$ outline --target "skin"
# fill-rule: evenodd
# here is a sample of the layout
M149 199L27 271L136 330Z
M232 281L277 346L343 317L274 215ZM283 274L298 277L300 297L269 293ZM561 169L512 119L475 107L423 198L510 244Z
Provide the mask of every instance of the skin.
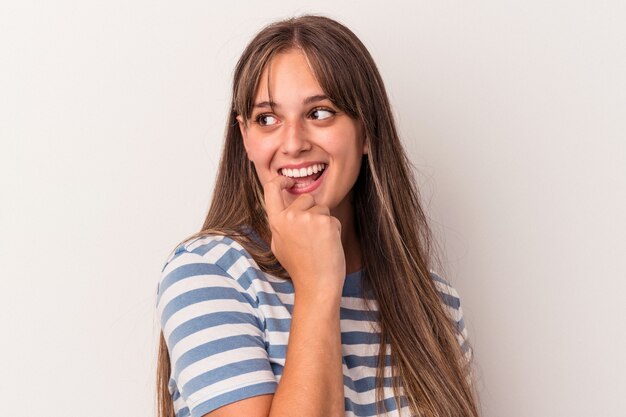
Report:
M280 177L279 169L288 164L297 164L305 162L323 162L327 165L321 185L311 193L316 206L328 208L330 215L338 219L342 227L341 239L346 258L347 272L353 272L361 268L360 249L354 226L354 210L350 201L352 188L358 176L363 155L367 153L367 147L360 123L343 112L327 98L319 99L324 93L311 70L305 55L300 50L294 49L275 57L262 75L255 99L255 104L250 121L238 119L248 157L253 163L263 186ZM290 206L299 196L285 190L281 192L285 207ZM274 103L273 110L268 104L270 100L268 81L271 85L271 96ZM306 98L319 97L311 103L305 103ZM300 256L308 254L309 259L312 252L299 252ZM304 238L308 239L311 235L305 234Z
M290 274L296 293L286 360L282 378L275 394L254 397L227 405L207 414L214 417L252 416L343 417L345 413L340 324L340 300L346 272L357 271L361 266L361 253L354 227L354 209L351 202L351 191L358 176L363 155L368 151L360 123L341 111L327 98L321 97L324 93L312 72L304 55L298 48L275 56L262 76L254 102L261 105L254 108L251 119L247 121L238 118L248 157L253 163L264 189L265 205L272 234L271 247L277 258ZM279 174L279 169L288 164L299 164L304 162L322 162L328 165L320 186L309 194L295 194L290 191L295 181ZM268 78L270 82L273 110L269 105ZM316 96L313 102L305 101Z

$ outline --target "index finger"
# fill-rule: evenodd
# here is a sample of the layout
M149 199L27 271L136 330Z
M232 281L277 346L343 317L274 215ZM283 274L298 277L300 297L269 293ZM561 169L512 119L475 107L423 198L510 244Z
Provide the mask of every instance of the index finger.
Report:
M265 208L268 216L283 211L285 208L281 193L281 191L292 186L295 180L285 176L280 175L265 184L264 191Z

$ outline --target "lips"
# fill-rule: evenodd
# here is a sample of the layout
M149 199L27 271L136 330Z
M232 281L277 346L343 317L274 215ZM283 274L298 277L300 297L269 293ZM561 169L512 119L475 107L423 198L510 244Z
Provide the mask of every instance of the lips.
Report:
M293 194L303 194L312 192L317 189L323 180L327 166L324 164L314 164L307 167L297 168L289 169L291 168L284 168L280 170L282 176L283 175L292 178L294 181L294 185L286 190ZM306 175L299 176L304 173Z

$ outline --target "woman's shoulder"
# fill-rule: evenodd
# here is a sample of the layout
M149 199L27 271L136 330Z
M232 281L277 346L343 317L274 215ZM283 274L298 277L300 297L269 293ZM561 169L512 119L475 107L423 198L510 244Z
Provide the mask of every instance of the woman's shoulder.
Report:
M460 298L458 293L451 283L443 278L437 273L431 270L430 274L435 284L435 286L444 303L450 308L457 310L460 308Z
M228 236L211 234L207 234L189 239L178 245L169 255L162 268L157 293L162 294L173 285L182 286L183 283L191 283L201 278L203 283L208 280L217 284L226 284L237 287L239 290L247 292L253 291L252 284L254 280L265 280L266 278L250 254L234 239Z
M212 234L207 234L188 239L176 247L169 255L162 269L163 272L175 265L198 262L215 265L227 271L237 262L245 261L254 262L254 261L248 252L234 239L228 236Z
M465 355L470 359L472 354L471 347L468 340L468 333L465 325L465 321L463 311L459 294L452 284L433 271L430 271L433 281L450 318L452 319L457 332L457 338Z

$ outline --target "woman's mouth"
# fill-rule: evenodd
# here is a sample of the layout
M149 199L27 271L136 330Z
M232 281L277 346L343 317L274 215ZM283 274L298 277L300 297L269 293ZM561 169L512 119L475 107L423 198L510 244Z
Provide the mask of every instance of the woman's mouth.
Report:
M284 168L279 171L281 175L283 175L293 179L295 184L286 190L293 194L298 194L309 193L315 190L321 183L323 179L323 175L328 165L321 163L317 163L306 167L290 169Z

